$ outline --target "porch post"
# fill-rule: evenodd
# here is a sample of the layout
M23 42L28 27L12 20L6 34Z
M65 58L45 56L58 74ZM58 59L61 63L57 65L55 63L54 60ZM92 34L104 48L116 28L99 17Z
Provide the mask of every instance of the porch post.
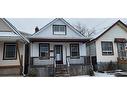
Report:
M65 43L65 49L66 55L65 53L66 57L66 61L67 69L68 75L70 73L69 70L70 65L67 57L67 43Z
M17 41L16 46L19 59L20 67L20 75L22 75L23 66L22 65L22 58L23 60L22 56L20 56L19 46L17 45L19 45Z

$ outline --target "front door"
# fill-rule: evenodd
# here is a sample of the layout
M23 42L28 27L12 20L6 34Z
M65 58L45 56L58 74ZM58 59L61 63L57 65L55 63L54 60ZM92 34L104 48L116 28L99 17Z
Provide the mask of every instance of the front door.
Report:
M125 49L126 43L117 43L118 53L118 57L122 57L123 58L127 57L127 55Z
M54 48L54 54L56 62L56 64L63 64L63 46L61 45L55 45Z

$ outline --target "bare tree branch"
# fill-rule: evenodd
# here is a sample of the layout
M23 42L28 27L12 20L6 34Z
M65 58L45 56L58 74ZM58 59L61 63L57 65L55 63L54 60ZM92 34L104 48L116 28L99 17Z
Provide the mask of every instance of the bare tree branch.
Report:
M95 29L94 28L90 29L84 25L81 25L81 23L77 23L77 25L75 25L76 29L83 35L86 37L92 37L95 33Z

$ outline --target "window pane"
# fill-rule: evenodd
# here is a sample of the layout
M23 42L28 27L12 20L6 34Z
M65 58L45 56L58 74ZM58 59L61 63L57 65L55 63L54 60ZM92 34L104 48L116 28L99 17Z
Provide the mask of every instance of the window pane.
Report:
M71 52L71 57L79 57L79 45L77 44L71 44L71 48L70 46L71 50L70 49Z
M49 44L40 44L40 57L48 59L49 57Z
M113 43L111 42L101 42L102 50L102 54L105 55L113 55Z
M11 59L16 58L16 45L14 44L5 44L5 52L4 56L5 54L5 59L10 59L13 58Z
M54 34L64 34L65 36L66 29L66 25L53 25L53 30Z
M54 25L53 27L54 29L52 30L56 31L59 31L59 26Z

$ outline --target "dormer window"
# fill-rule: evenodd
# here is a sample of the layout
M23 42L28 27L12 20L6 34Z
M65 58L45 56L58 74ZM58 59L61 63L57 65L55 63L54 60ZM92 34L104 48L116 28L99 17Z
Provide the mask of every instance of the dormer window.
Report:
M66 33L66 25L53 25L53 34L58 35L56 34L61 35L65 35Z

